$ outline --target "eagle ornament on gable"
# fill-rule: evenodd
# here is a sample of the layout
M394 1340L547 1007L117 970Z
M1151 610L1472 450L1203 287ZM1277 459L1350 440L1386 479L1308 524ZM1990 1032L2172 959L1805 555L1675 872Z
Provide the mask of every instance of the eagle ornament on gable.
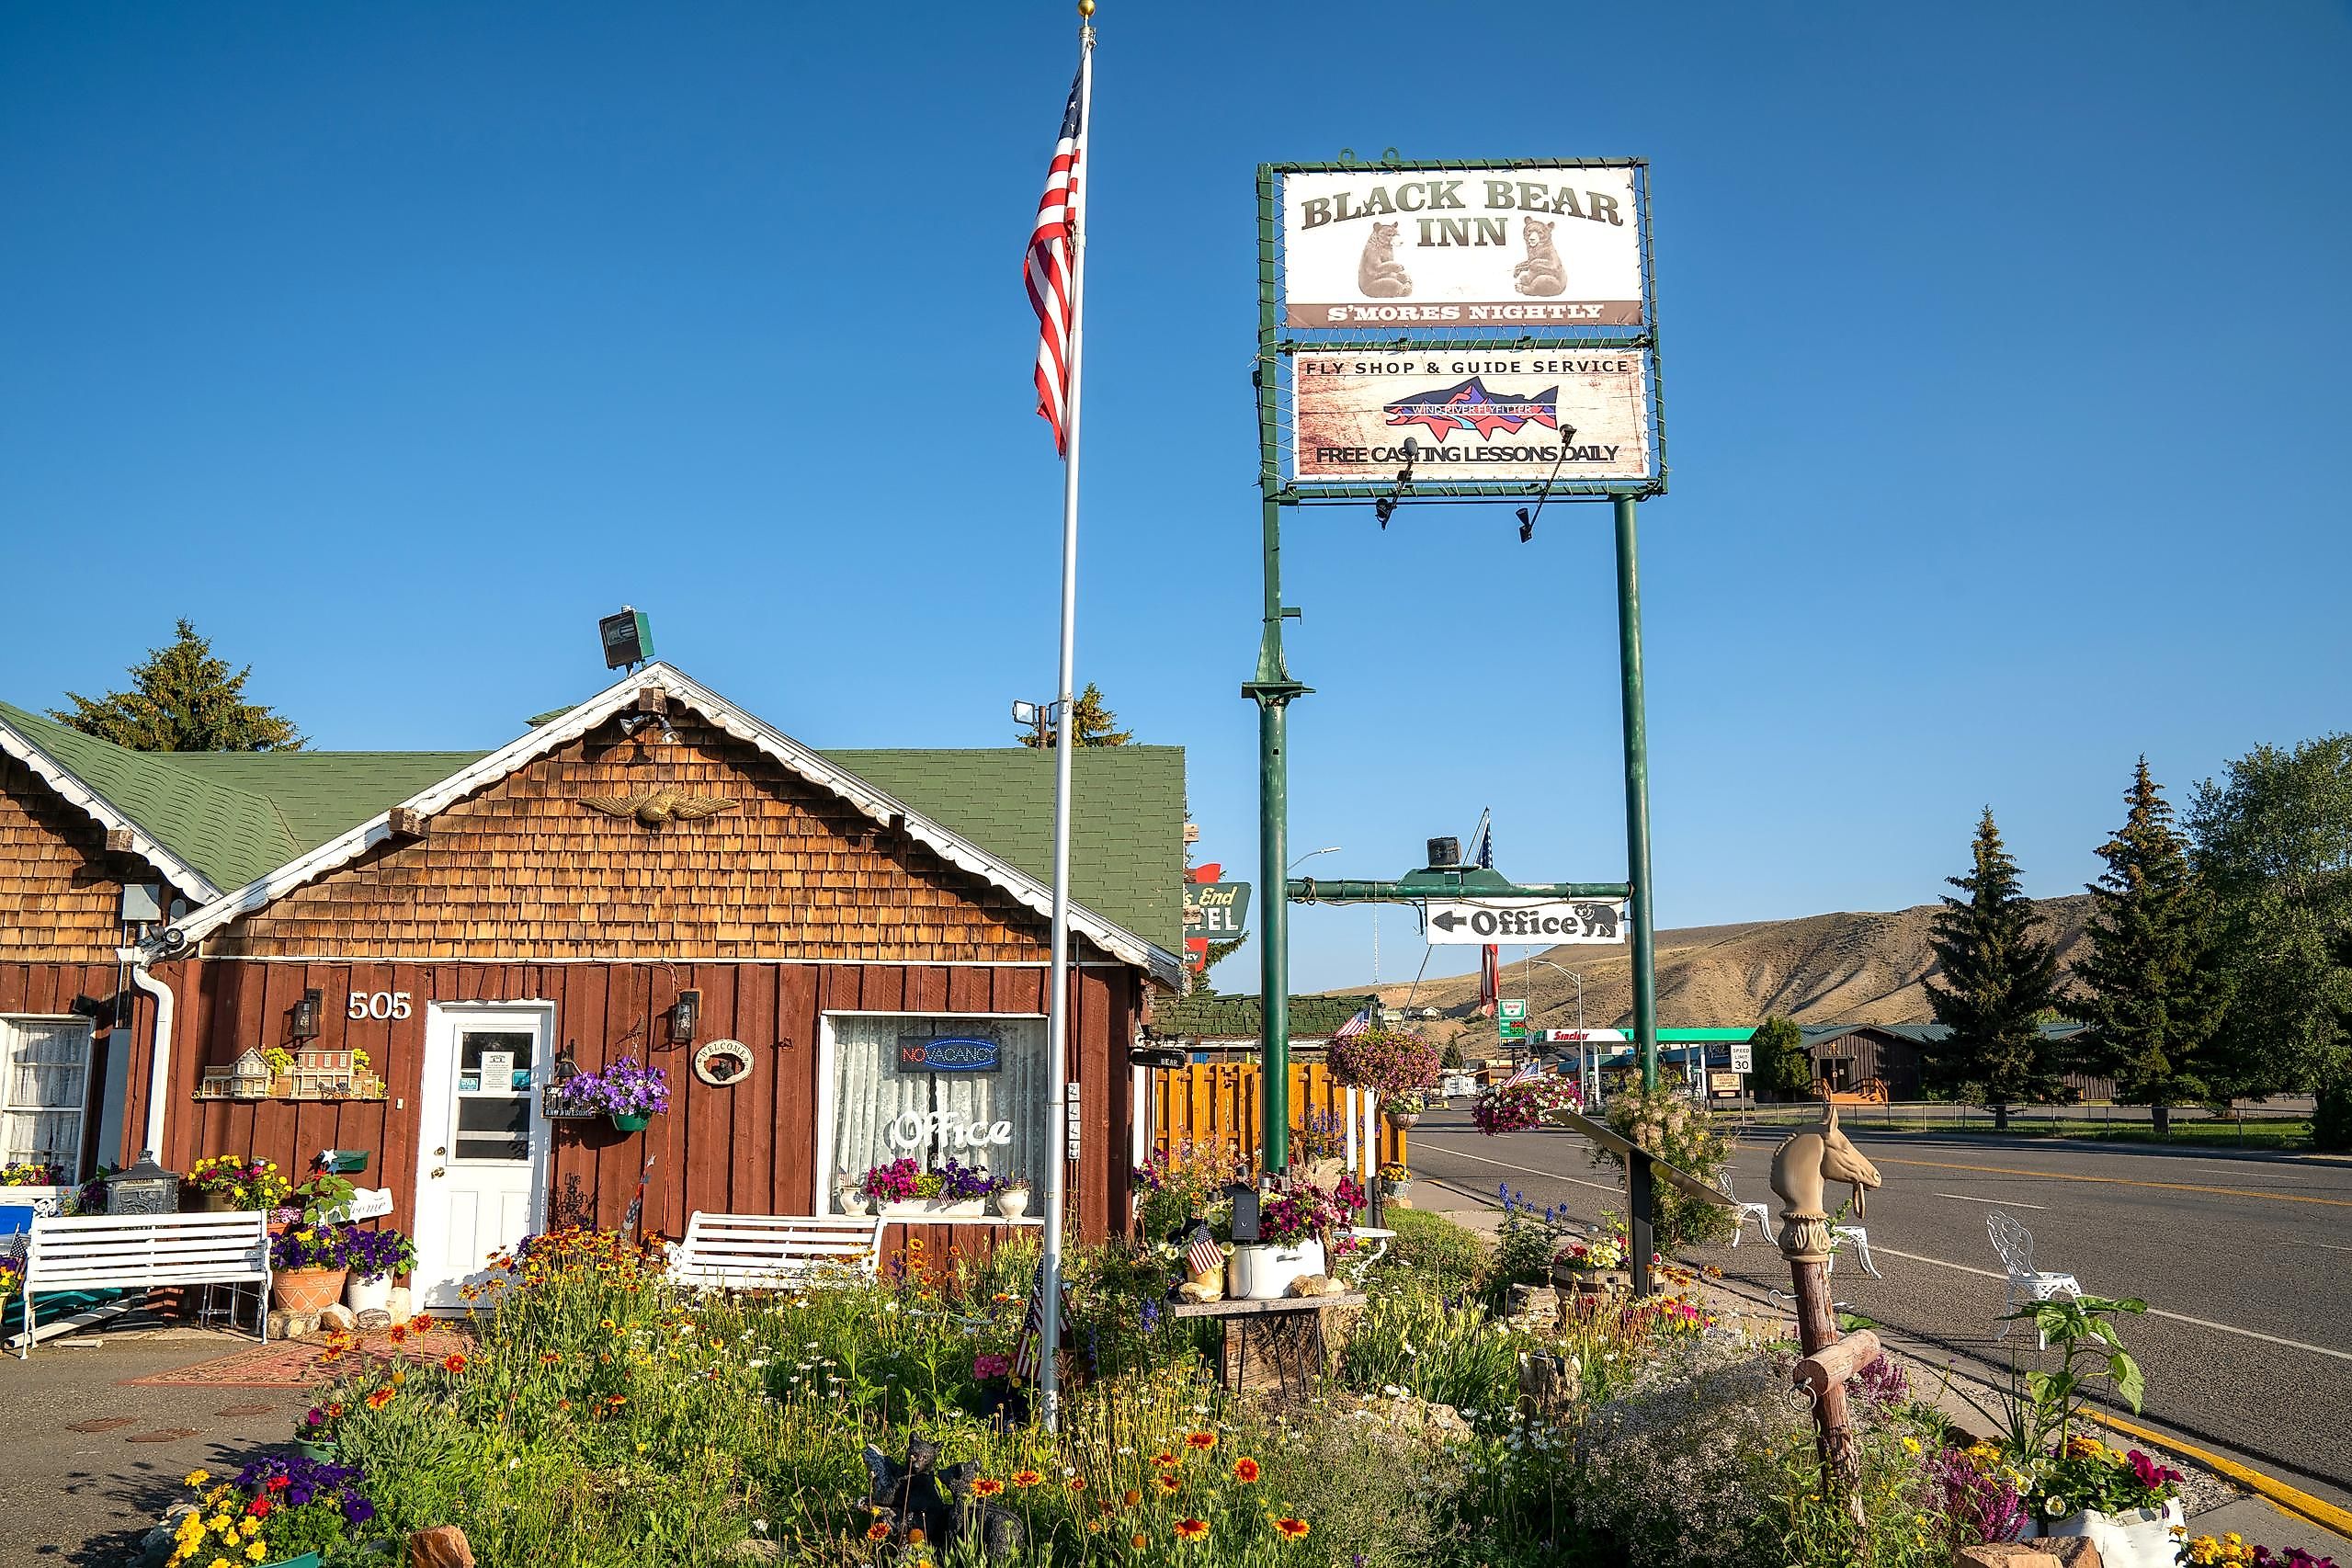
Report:
M614 817L631 818L648 829L657 829L673 821L694 821L733 810L740 803L733 799L693 796L665 788L653 792L626 796L583 796L579 802L585 807Z

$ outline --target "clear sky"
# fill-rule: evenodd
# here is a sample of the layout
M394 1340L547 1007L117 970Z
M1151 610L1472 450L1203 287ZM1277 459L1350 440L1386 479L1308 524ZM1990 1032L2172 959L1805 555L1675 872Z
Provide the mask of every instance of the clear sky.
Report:
M1642 155L1652 160L1673 491L1642 508L1660 922L1667 926L1901 906L1931 899L1989 801L2039 894L2078 888L2142 750L2177 799L2234 755L2352 722L2352 552L2345 535L2352 315L2352 12L2340 3L1491 8L1368 0L1173 6L1102 0L1095 138L1080 665L1142 739L1185 744L1203 856L1256 881L1255 711L1237 696L1257 637L1252 168L1267 158ZM1017 266L1075 55L1067 5L974 5L13 6L0 10L0 578L10 589L0 697L32 706L105 687L187 614L323 747L490 746L605 682L592 622L625 599L652 612L661 654L815 745L1002 744L1011 699L1051 692L1060 475L1028 384L1035 335ZM1309 511L1288 535L1293 671L1317 691L1292 710L1292 845L1323 872L1392 876L1493 806L1503 869L1523 880L1614 879L1624 869L1613 607L1606 509L1555 508L1523 548L1506 509L1418 506L1380 533L1367 507ZM1367 976L1369 912L1304 910L1294 924L1301 989ZM1424 951L1397 913L1381 922L1383 975L1410 974ZM1255 989L1255 945L1218 979Z

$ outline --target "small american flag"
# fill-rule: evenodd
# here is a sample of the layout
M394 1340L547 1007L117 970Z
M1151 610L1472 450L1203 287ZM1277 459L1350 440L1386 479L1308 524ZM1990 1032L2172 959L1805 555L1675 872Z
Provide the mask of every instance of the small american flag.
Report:
M1024 263L1024 279L1040 326L1035 373L1039 413L1052 426L1058 452L1066 455L1070 338L1074 328L1074 245L1081 210L1079 165L1084 142L1083 105L1084 65L1072 86Z
M1349 1039L1366 1032L1371 1025L1371 1007L1368 1006L1359 1009L1334 1031L1331 1038L1335 1040Z
M1544 1074L1540 1064L1532 1059L1523 1062L1506 1082L1505 1087L1541 1078Z
M1032 1284L1024 1321L1017 1337L1012 1362L1012 1377L1017 1381L1034 1381L1041 1365L1040 1346L1043 1331L1043 1314L1046 1297L1044 1259L1040 1258ZM1065 1327L1069 1320L1068 1292L1066 1287L1062 1290L1062 1320Z
M1191 1272L1195 1275L1201 1275L1221 1267L1224 1255L1207 1228L1203 1226L1197 1229L1186 1255Z

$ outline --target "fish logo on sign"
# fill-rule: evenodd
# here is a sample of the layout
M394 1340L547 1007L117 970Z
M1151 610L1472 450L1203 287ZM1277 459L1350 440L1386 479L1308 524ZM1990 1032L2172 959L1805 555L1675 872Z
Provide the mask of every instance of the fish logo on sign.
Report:
M1498 431L1516 433L1530 423L1558 431L1558 385L1527 396L1498 395L1483 386L1483 378L1474 376L1450 388L1403 398L1382 406L1388 426L1425 426L1440 442L1456 430L1474 431L1481 438L1490 438Z

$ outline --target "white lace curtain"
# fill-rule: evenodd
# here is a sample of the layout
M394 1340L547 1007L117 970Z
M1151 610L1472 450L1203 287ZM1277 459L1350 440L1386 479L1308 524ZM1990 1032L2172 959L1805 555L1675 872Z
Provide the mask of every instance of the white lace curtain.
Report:
M864 1015L834 1017L835 1062L834 1175L822 1184L828 1210L836 1180L855 1180L870 1166L911 1155L926 1170L954 1159L963 1165L983 1165L997 1176L1024 1176L1042 1187L1051 1108L1046 1070L1046 1030L1043 1019L972 1018L950 1016ZM953 1038L992 1040L998 1046L999 1069L993 1073L900 1070L900 1042ZM998 1121L1008 1123L1010 1142L967 1148L955 1140L959 1130L986 1131Z
M39 1161L62 1167L69 1181L79 1179L84 1108L91 1040L89 1024L80 1020L0 1019L0 1165Z

